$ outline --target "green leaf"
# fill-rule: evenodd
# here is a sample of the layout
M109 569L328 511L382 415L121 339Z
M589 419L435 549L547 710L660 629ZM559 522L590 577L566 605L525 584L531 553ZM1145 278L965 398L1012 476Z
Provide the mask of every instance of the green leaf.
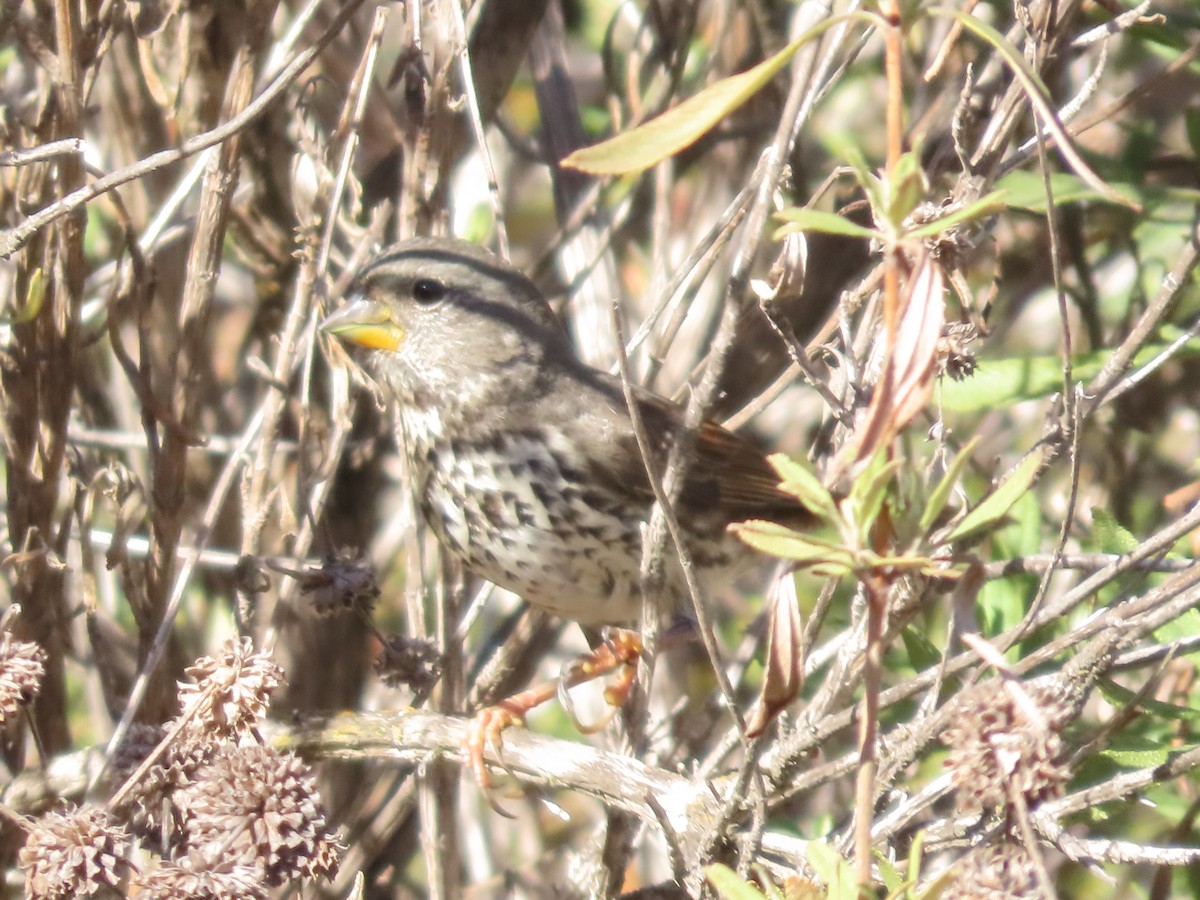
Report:
M898 159L894 170L888 180L888 201L884 211L893 231L899 231L900 225L927 193L927 181L916 153L910 150Z
M656 164L693 144L761 89L787 64L806 39L802 38L790 43L774 55L746 72L719 81L647 123L601 143L575 151L562 161L562 165L598 175L617 175L638 172Z
M764 895L727 866L719 863L714 863L704 868L705 876L720 896L729 900L763 900Z
M976 608L982 632L985 636L993 636L1016 626L1024 619L1030 598L1035 592L1038 581L1037 575L1016 574L985 581L976 597ZM997 559L1007 559L1030 555L1044 549L1042 535L1043 513L1033 491L1021 498L1008 513L1006 525L988 536L991 543L990 557ZM1019 644L1008 650L1009 658L1015 661L1023 655Z
M1138 702L1138 708L1158 717L1174 722L1179 722L1200 720L1200 709L1185 707L1148 697L1142 697ZM1133 702L1137 693L1105 677L1098 682L1101 693L1116 706L1126 706Z
M921 517L919 525L921 531L927 533L940 516L946 505L953 490L958 483L964 470L970 461L971 455L981 439L977 434L960 451L948 468L945 474L931 493Z
M799 49L831 28L852 20L863 21L876 26L882 25L878 18L861 12L830 17L806 32L771 57L747 71L718 81L649 122L595 145L575 151L562 161L562 165L597 175L619 175L639 172L656 164L693 144L761 89L784 68Z
M1007 207L1044 215L1046 208L1045 184L1041 174L1024 170L1019 170L1007 174L997 181L998 193ZM1082 202L1094 202L1111 203L1116 202L1092 188L1085 181L1069 173L1057 172L1051 174L1049 179L1051 192L1056 206ZM1139 196L1139 190L1135 185L1115 184L1112 189L1132 200Z
M1143 768L1162 765L1168 761L1171 755L1172 748L1160 745L1137 748L1129 748L1107 747L1099 753L1100 757L1107 759L1124 768Z
M766 459L780 477L780 489L800 500L809 510L828 523L834 521L838 515L837 507L831 495L810 468L784 454L772 454Z
M859 892L853 868L833 847L826 843L818 841L810 841L807 847L806 857L819 879L826 885L828 900L858 900Z
M990 528L1002 519L1019 499L1028 491L1041 467L1043 459L1041 452L1032 452L1022 459L997 487L959 522L946 537L947 542L956 541Z
M889 893L889 897L896 897L906 882L897 867L877 848L872 851L882 880Z
M906 236L917 238L925 238L937 235L964 222L996 214L1005 207L1005 191L996 190L974 202L925 224L906 232Z
M1154 631L1154 637L1160 643L1172 643L1178 641L1190 640L1200 634L1200 611L1192 607L1179 616L1165 623ZM1200 652L1194 651L1183 655L1183 658L1189 659L1200 665ZM1170 557L1177 556L1173 552Z
M845 549L773 522L761 520L749 520L730 525L729 529L742 541L762 552L785 559L790 559L808 565L823 563L841 567L852 567L853 557Z
M778 228L772 237L777 240L784 236L798 232L819 232L871 239L883 237L880 233L874 230L857 224L837 214L818 210L802 208L792 208L780 211L776 217L789 223Z
M979 412L1003 407L1022 400L1043 398L1063 389L1062 357L1052 356L1026 356L980 360L978 368L970 377L961 381L940 379L938 392L939 404L943 410L954 412ZM1076 368L1073 375L1086 381L1088 377Z
M845 515L855 526L860 547L869 546L869 532L874 526L894 477L901 464L899 460L887 461L887 450L881 449L856 479L844 504Z
M926 832L922 829L917 834L911 843L908 859L908 865L907 872L910 879L919 880L922 866L923 847L926 836Z
M904 628L901 634L909 659L916 671L922 671L940 663L941 655L937 649L926 636L913 626L909 625Z
M1042 398L1063 390L1062 359L1057 355L1038 356L987 358L980 360L979 368L971 377L962 381L943 379L939 382L939 403L944 410L956 412L972 412L989 411L1016 401ZM1099 373L1112 354L1109 349L1076 355L1072 361L1073 377L1084 384ZM1166 349L1166 343L1157 342L1142 348L1135 356L1132 365L1133 369L1143 366ZM1183 345L1176 350L1176 358L1193 358L1200 354L1200 340Z
M1101 507L1092 507L1093 530L1100 548L1103 552L1122 554L1128 553L1135 549L1139 543L1132 533L1119 524L1112 515L1105 509Z

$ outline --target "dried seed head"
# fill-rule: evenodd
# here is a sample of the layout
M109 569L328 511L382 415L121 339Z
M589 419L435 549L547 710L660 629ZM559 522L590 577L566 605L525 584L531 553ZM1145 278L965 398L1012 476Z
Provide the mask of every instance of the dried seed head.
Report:
M957 702L958 708L952 724L942 735L942 741L951 747L945 765L950 771L959 810L968 813L1007 808L1014 788L1030 806L1048 798L1059 796L1069 778L1067 767L1061 761L1063 748L1059 730L1065 725L1070 713L1069 706L1057 700L1048 685L1024 686L995 679L965 691Z
M166 862L136 878L140 889L139 900L177 900L185 897L194 900L265 900L267 892L258 872L252 867L240 865L214 865L194 852L178 862Z
M38 695L45 672L46 653L37 643L15 640L9 633L5 632L0 643L0 727L19 714L23 707Z
M190 729L194 734L206 734L209 740L240 736L253 730L265 715L271 694L283 679L282 669L265 653L254 653L251 641L247 638L240 641L229 640L217 658L203 657L185 671L196 680L195 684L181 683L179 695L183 716L192 717Z
M124 854L128 839L123 827L112 822L104 811L95 807L85 806L45 814L35 822L19 854L18 864L26 873L26 896L35 900L118 895L131 868Z
M382 651L375 663L376 675L390 687L408 686L416 693L423 694L432 688L440 676L442 669L442 657L435 643L427 640L407 638L401 635L389 634L384 639Z
M943 900L1010 900L1015 897L1032 897L1038 894L1036 874L1033 862L1023 845L1005 841L978 849L960 862L955 878L942 894Z
M195 782L177 791L176 800L184 819L185 842L191 851L235 865L253 867L270 886L279 885L292 878L329 877L337 870L338 854L334 836L329 832L313 774L298 757L250 744L211 760L197 770Z
M141 777L118 812L132 829L146 844L162 853L169 853L180 841L180 827L174 803L174 791L193 782L196 770L217 752L213 744L197 741L185 728ZM134 725L118 750L113 766L113 783L120 786L132 775L170 729L164 726Z
M308 599L313 609L318 615L327 616L358 609L365 615L369 615L381 593L374 567L361 552L353 548L341 548L332 556L327 558L321 568L306 571L300 578L300 590Z
M974 374L977 367L976 353L970 346L978 336L978 328L972 323L955 322L944 325L942 334L938 339L936 351L939 371L956 381L962 381Z
M926 238L924 244L930 255L948 269L962 269L986 237L989 231L977 220L968 220L942 230ZM907 224L916 227L927 225L958 211L968 205L965 199L947 198L940 203L925 202L917 205L907 218Z

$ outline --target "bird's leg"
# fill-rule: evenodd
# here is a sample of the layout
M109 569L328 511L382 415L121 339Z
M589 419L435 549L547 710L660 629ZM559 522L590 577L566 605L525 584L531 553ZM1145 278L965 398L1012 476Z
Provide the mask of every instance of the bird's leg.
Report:
M636 676L637 662L643 647L640 636L628 630L617 630L590 653L567 664L557 680L542 683L480 710L469 724L464 742L464 752L478 784L486 793L492 786L491 776L484 758L485 751L489 750L502 763L502 731L513 725L523 725L528 712L557 695L566 699L568 689L608 674L619 669L620 673L615 683L604 690L605 701L615 709L625 703ZM574 715L569 698L562 701L580 731L589 732ZM607 717L601 724L590 729L595 732L612 717Z
M584 734L596 733L606 727L616 713L627 701L636 677L638 659L643 649L643 644L639 635L626 629L615 629L589 654L565 665L557 682L559 699L577 729ZM619 669L616 680L604 688L603 696L610 709L598 722L590 724L582 722L576 712L568 689Z

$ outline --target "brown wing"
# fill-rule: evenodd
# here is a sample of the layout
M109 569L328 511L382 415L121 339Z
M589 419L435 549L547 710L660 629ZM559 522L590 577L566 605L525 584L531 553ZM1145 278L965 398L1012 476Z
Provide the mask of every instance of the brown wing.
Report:
M696 438L695 452L680 498L681 505L705 509L720 503L730 521L752 518L764 518L791 523L809 518L810 514L796 498L779 490L779 477L758 448L748 440L713 422L703 422ZM661 416L670 422L672 435L682 428L682 409L660 397L651 394L638 397L645 418Z
M705 422L698 436L695 477L700 488L715 477L720 499L731 511L731 519L754 518L809 518L808 510L794 497L779 489L780 478L756 446L744 438L714 423ZM692 478L685 484L684 501L688 499L693 486Z
M695 450L679 500L682 509L698 512L710 512L719 508L728 522L763 517L786 524L800 525L812 516L796 498L779 490L779 477L767 462L761 451L749 441L715 423L704 422L697 436ZM609 397L611 434L606 451L595 462L610 477L619 481L628 490L631 486L644 495L648 504L654 499L619 382L604 375L602 385ZM680 406L640 387L634 390L647 434L657 437L652 450L656 467L662 472L676 436L682 428L684 412Z

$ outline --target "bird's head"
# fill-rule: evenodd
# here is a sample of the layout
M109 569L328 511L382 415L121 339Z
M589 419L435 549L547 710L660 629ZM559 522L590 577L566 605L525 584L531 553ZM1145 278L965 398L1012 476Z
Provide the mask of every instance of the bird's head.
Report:
M402 405L468 407L497 402L500 385L510 392L531 384L548 358L570 356L571 350L564 332L538 288L514 267L474 244L446 238L413 238L387 248L360 269L346 292L346 303L324 320L320 328L350 346L377 382L391 388Z

